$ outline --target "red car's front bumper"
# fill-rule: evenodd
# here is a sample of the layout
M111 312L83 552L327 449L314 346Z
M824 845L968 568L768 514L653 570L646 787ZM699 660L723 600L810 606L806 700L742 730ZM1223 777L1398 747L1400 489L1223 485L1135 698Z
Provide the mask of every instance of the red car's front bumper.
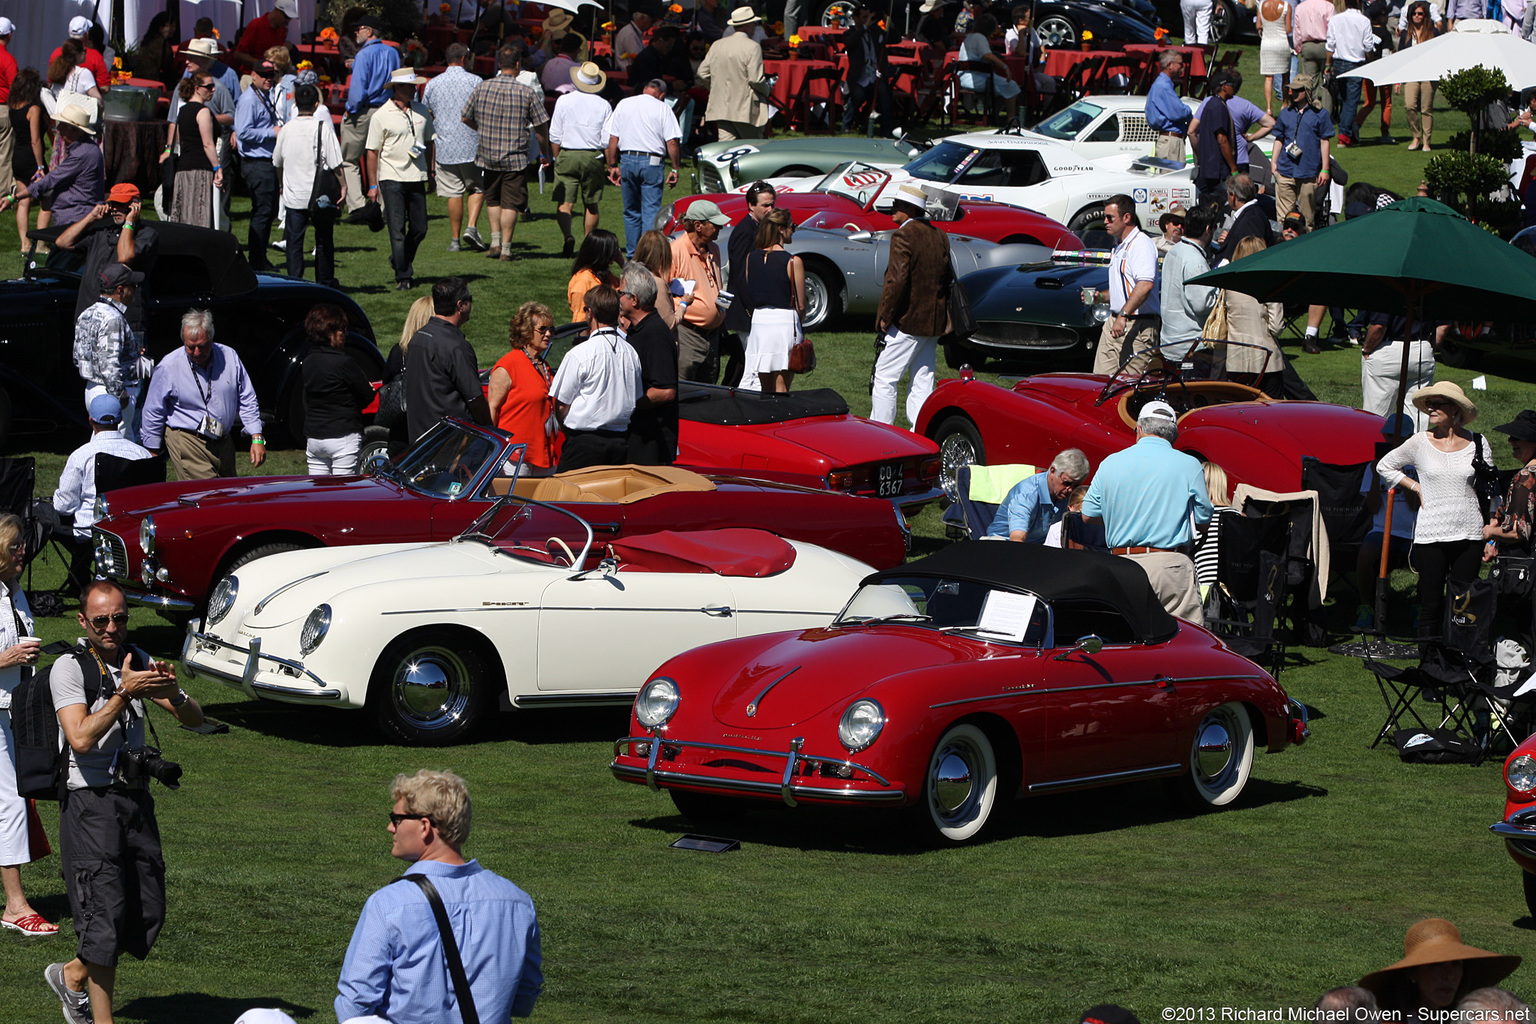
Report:
M650 736L631 736L616 740L610 769L619 780L645 784L655 791L665 787L779 800L791 808L803 802L862 805L877 804L901 804L907 801L907 791L868 767L851 761L803 753L803 737L793 739L787 752ZM704 756L680 760L685 750L698 752ZM783 760L781 772L767 767ZM717 754L746 756L719 758Z

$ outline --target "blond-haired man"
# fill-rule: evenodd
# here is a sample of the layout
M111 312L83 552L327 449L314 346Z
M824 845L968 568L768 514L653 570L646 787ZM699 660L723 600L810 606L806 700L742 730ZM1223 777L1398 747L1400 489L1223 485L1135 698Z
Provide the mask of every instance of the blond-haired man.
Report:
M465 780L448 771L422 770L412 775L397 775L390 790L393 803L388 828L393 840L391 855L412 865L404 877L416 884L384 886L367 899L348 948L339 981L335 1010L339 1021L372 1015L388 1019L393 1024L428 1024L464 1018L451 968L445 969L446 950L427 888L434 890L442 903L478 1018L495 1022L530 1015L542 986L539 930L531 897L517 886L462 855L473 817Z

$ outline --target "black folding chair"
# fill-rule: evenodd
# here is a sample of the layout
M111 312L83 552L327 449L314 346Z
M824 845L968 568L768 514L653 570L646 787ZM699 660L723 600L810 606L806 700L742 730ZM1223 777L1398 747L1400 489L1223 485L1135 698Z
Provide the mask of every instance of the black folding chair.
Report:
M1366 505L1366 496L1361 484L1372 463L1346 464L1328 464L1312 456L1303 456L1301 489L1317 491L1320 503L1319 511L1329 542L1330 557L1343 565L1352 561L1370 528L1372 517Z
M1236 652L1260 665L1267 662L1270 674L1278 679L1284 664L1285 644L1276 624L1289 590L1287 566L1292 534L1292 520L1285 516L1247 516L1231 511L1222 511L1218 529L1217 581L1208 591L1203 624Z

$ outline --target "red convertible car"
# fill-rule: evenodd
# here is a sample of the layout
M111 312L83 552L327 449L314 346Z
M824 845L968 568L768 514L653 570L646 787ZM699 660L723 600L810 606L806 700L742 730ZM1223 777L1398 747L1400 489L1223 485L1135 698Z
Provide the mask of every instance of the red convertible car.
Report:
M852 232L892 230L898 226L889 214L889 205L877 210L875 204L892 175L870 165L851 164L836 169L811 191L798 193L782 191L776 197L776 207L788 211L797 226ZM1058 222L1042 214L1015 206L982 200L961 200L955 205L952 196L941 196L947 208L931 222L940 229L1003 244L1034 244L1053 249L1079 249L1082 244L1077 235ZM673 203L660 228L669 235L682 229L681 216L693 201L703 199L715 202L734 225L748 214L746 198L739 190L735 193L687 196Z
M457 536L509 488L519 496L571 507L605 540L661 532L749 526L832 549L879 568L899 564L906 556L907 530L903 515L891 502L730 475L704 475L679 467L594 467L543 478L516 476L523 449L501 432L450 419L439 424L396 461L379 460L370 474L344 477L260 477L152 484L113 491L98 499L94 542L97 573L117 579L133 601L156 607L171 616L188 614L203 604L216 580L250 560L282 551L330 546L444 540Z
M1134 382L1085 373L1052 373L1026 377L1009 389L981 381L966 369L959 378L943 381L926 400L914 430L940 445L944 487L953 489L955 471L960 465L1017 463L1044 466L1063 448L1081 448L1095 469L1105 457L1133 444L1137 411L1150 399L1167 400L1180 414L1177 449L1224 467L1232 487L1245 483L1272 491L1289 492L1300 488L1303 455L1315 456L1328 463L1351 464L1371 460L1381 435L1381 418L1363 411L1321 402L1272 400L1256 388L1228 380L1183 380L1175 376L1148 376Z
M1503 820L1491 826L1491 830L1504 839L1508 853L1522 870L1523 889L1528 909L1536 917L1536 736L1532 736L1519 745L1508 757L1504 765L1503 776L1506 787L1506 805Z
M683 815L700 819L740 809L742 800L908 809L917 828L941 840L963 842L980 834L1004 803L1017 796L1081 789L1145 779L1167 779L1196 806L1228 806L1245 788L1256 747L1276 752L1307 737L1305 710L1272 679L1202 629L1167 615L1138 567L1112 556L1027 545L969 542L867 577L831 626L709 644L673 658L655 671L635 698L629 735L617 740L610 769L620 780L667 789Z

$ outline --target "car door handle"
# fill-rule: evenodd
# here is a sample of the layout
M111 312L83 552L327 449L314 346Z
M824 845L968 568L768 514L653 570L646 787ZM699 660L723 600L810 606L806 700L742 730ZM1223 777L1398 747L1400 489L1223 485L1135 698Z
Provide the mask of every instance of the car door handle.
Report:
M1165 676L1160 676L1155 679L1156 686L1160 689L1172 691L1176 689L1174 680Z
M728 606L704 606L698 610L705 614L714 617L731 617L733 614L733 609Z

